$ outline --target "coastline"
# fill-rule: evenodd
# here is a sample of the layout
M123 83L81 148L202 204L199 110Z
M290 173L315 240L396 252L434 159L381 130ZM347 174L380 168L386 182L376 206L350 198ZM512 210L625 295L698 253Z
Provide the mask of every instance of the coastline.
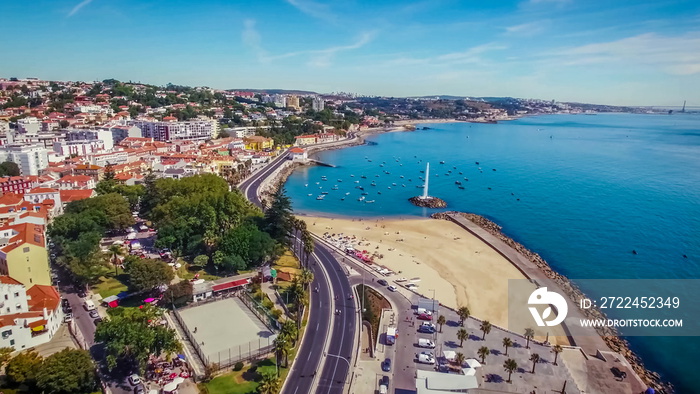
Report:
M452 212L462 216L509 246L537 267L545 277L555 282L569 296L570 300L579 300L584 294L568 279L551 268L547 262L538 255L501 232L501 226L479 215L459 212ZM645 368L642 359L630 349L627 341L621 338L616 331L609 328L598 332L599 337L608 349L601 349L619 353L627 360L635 373L644 383L660 392L673 393L673 387L670 383L661 381L658 374ZM364 136L387 132L410 131L403 126L417 124L442 123L465 122L452 119L429 119L425 120L417 120L397 121L393 127L381 127L368 129L358 132L356 138L345 140L331 146L316 146L307 148L309 154L315 154L325 150L338 149L350 146L364 144ZM296 162L286 166L282 166L273 176L274 180L261 186L261 195L269 194L273 188L283 183L296 168L308 164ZM603 313L596 309L592 309L586 312L586 317L595 318L606 317ZM299 215L302 218L307 219L314 216ZM521 117L514 117L506 120L513 120ZM434 218L445 219L439 216ZM445 214L445 211L437 214Z

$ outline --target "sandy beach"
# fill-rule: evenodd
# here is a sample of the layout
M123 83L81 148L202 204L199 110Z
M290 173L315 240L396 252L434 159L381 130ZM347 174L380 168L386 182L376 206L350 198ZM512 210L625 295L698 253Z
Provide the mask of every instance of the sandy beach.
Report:
M508 279L525 279L522 273L502 256L474 236L453 223L444 220L426 219L394 219L388 220L327 218L300 216L307 224L309 230L319 235L330 233L337 242L341 236L355 238L351 243L359 250L364 250L384 256L374 261L398 273L388 278L390 281L399 277L420 278L416 291L431 298L434 288L436 297L443 304L453 309L466 304L474 316L502 327L508 327ZM567 344L565 338L556 342ZM562 336L564 332L551 334Z

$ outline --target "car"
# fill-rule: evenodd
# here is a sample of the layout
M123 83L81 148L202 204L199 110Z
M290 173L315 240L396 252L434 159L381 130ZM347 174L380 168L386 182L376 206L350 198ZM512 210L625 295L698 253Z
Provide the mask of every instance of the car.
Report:
M384 385L388 387L390 383L389 376L385 375L380 379L380 385Z
M426 333L431 334L435 333L435 329L432 328L428 326L421 326L418 328L418 332L421 333Z
M64 313L72 313L72 307L69 305L63 308Z
M100 317L98 311L96 310L92 310L89 312L89 316L92 318L96 318Z
M94 322L95 326L99 325L103 320L101 317L97 317L99 318L94 319L93 324Z
M141 380L138 374L133 374L128 377L128 379L129 383L133 386L135 386L140 385L141 381Z
M73 316L72 313L66 313L64 316L64 322L69 322L73 320Z
M78 296L81 298L85 298L87 295L85 291L83 290L79 290L78 292Z
M70 306L70 304L68 300L64 298L62 298L61 301L62 307L65 308L69 306Z
M145 393L145 389L144 389L143 385L140 384L134 387L134 394L141 394Z
M416 354L416 360L418 363L427 364L433 364L435 363L435 359L432 353L425 352L421 352L423 353Z
M432 328L434 331L435 327L436 329L435 324L434 324L430 322L425 322L421 323L421 326L424 326Z
M382 370L386 372L392 371L391 370L391 360L390 358L386 358L382 364Z
M432 320L432 315L423 313L424 314L419 314L417 317L417 319L422 320L428 320L428 321Z
M377 279L377 283L383 286L387 286L388 284L388 282L387 281L383 279L379 279L378 281Z
M388 286L388 290L392 292L396 292L398 290L396 286L390 285L392 286Z

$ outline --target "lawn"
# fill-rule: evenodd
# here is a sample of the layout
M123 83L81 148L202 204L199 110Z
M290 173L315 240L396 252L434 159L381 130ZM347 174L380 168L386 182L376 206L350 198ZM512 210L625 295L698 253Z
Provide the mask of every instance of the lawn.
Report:
M210 280L215 280L221 278L221 276L215 274L207 271L210 268L206 267L203 267L188 263L181 259L178 259L178 262L181 263L181 267L177 271L177 275L181 278L186 280L190 280L194 278L196 274L199 274L199 279Z
M128 286L126 284L127 275L123 274L119 275L116 278L113 273L111 273L99 278L100 283L91 286L92 292L99 294L103 298L118 294L128 290Z
M209 382L202 385L207 389L202 391L209 394L252 394L257 392L258 382L261 376L261 372L268 370L275 372L276 370L273 358L261 361L254 366L246 366L240 371L233 371L215 378ZM283 373L286 370L282 369Z

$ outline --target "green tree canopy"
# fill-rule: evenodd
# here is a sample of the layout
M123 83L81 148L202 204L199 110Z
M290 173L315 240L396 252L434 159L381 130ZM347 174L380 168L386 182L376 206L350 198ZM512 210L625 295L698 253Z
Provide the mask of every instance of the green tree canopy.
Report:
M0 177L13 176L18 176L20 175L20 171L19 167L16 163L7 161L6 162L0 163Z
M163 261L151 259L144 259L133 256L128 256L125 258L126 272L129 276L129 282L133 290L138 291L142 291L151 290L162 285L168 285L174 277L173 270Z
M87 351L70 349L65 349L48 357L36 374L37 385L44 393L51 394L72 394L93 393L97 388L97 383L94 364L90 355Z
M42 364L43 358L33 351L28 351L26 352L20 353L9 361L6 367L6 374L9 382L15 384L25 384L31 387L34 387L36 383L36 374Z

